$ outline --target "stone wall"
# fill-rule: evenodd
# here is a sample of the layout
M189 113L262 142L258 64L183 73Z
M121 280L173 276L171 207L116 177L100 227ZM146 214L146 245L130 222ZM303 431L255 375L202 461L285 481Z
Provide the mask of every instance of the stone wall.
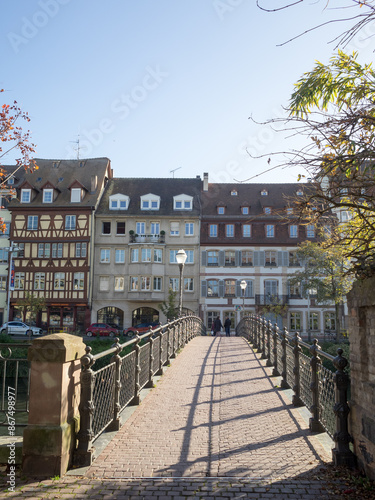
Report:
M369 478L375 479L375 278L369 278L362 281L357 281L348 296L349 323L348 328L350 343L351 387L350 416L350 432L354 440L354 451L357 457L359 467L364 470Z

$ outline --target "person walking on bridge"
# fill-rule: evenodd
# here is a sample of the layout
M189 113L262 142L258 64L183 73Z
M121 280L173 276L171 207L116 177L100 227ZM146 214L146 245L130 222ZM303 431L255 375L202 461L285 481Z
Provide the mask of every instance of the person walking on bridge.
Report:
M226 331L226 336L230 336L231 322L231 321L229 317L227 317L224 323L225 333Z
M215 320L213 325L214 327L214 336L218 333L220 333L223 326L221 322L219 315Z

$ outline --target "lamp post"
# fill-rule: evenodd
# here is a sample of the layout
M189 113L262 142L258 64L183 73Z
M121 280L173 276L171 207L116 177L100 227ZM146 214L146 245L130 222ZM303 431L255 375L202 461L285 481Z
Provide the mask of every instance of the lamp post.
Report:
M182 249L179 249L176 255L176 259L179 266L180 273L179 286L179 317L181 316L182 312L182 288L183 270L185 262L186 262L187 256L186 252Z
M14 248L12 244L9 248L9 260L8 281L8 287L7 308L7 319L6 323L8 324L10 317L10 299L11 291L14 290L14 280L13 259L13 253L18 251L21 249L17 247L15 247Z
M244 280L243 279L240 283L241 290L242 290L243 308L243 315L244 317L245 303L245 291L247 287L247 282Z

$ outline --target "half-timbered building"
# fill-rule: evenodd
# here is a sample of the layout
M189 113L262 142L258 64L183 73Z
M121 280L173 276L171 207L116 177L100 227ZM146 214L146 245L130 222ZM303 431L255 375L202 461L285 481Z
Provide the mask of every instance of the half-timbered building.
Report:
M90 324L90 315L92 292L92 267L94 214L107 182L112 176L110 161L106 158L80 160L35 160L39 168L31 172L24 172L15 182L17 197L11 201L8 207L12 214L10 236L11 244L18 249L14 256L14 279L11 284L10 309L10 318L21 318L29 321L31 312L19 306L23 300L30 296L44 299L45 304L36 317L37 325L49 329L72 331L76 329L82 330Z

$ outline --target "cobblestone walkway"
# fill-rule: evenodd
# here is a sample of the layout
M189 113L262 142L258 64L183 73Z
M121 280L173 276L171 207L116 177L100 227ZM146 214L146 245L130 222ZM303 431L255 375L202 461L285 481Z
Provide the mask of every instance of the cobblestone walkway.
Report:
M285 395L267 375L270 371L242 338L232 337L197 337L186 346L146 398L125 423L115 437L82 476L66 476L58 481L26 482L20 496L19 485L15 493L6 493L5 498L89 498L93 499L122 498L171 500L205 498L233 498L286 499L339 498L318 477L320 468L331 459L329 451L323 447L318 438L309 432L307 423Z

